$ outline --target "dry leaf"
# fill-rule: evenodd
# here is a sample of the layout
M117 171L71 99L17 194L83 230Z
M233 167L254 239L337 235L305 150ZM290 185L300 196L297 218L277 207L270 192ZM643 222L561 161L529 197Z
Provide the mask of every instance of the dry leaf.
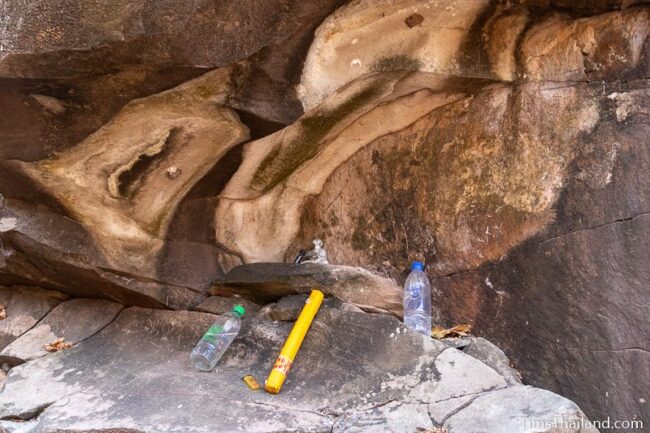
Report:
M468 336L471 330L471 325L463 324L465 325L458 325L451 328L446 329L439 326L434 326L431 332L431 336L436 339L441 339L453 337L461 337Z
M6 311L5 306L0 304L0 320L4 320L6 317Z
M52 342L47 345L43 346L44 350L48 351L49 352L56 352L70 348L72 345L71 343L65 342L65 338L61 337L63 338L58 338Z

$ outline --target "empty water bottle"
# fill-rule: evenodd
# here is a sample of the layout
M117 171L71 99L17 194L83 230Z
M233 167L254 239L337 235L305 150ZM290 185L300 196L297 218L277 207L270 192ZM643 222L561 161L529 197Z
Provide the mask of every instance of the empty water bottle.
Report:
M406 327L419 333L429 336L431 335L432 322L431 293L431 287L428 278L424 272L424 264L416 261L411 264L411 272L407 278L404 287L403 304L404 322Z
M236 305L231 311L225 315L219 317L203 336L192 351L190 358L195 367L202 371L211 371L216 365L219 360L237 335L241 327L241 318L245 312L244 306Z

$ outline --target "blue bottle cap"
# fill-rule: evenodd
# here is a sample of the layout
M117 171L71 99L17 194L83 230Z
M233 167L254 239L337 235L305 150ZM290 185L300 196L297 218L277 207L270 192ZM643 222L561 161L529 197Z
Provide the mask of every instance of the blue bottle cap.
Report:
M423 263L418 261L414 261L411 265L411 270L425 271L424 270L424 265Z

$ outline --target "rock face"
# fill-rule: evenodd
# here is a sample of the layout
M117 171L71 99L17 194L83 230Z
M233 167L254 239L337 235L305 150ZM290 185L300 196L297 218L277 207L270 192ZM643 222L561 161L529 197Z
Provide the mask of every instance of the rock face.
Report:
M129 63L147 63L159 66L181 66L219 67L247 58L275 40L283 40L291 33L293 17L289 12L293 2L247 0L243 2L228 1L217 4L206 1L183 3L156 1L125 0L114 4L77 5L72 3L39 1L34 2L14 1L4 7L0 35L3 41L3 49L0 58L0 75L5 76L31 78L43 78L81 76L108 70Z
M243 430L249 432L315 432L386 431L386 427L402 433L444 425L451 432L505 431L499 424L508 425L510 433L529 431L523 421L548 420L556 417L576 421L584 416L575 404L550 392L519 385L511 387L499 373L476 359L442 343L407 331L398 320L389 316L322 308L317 316L280 394L274 395L249 390L240 379L244 374L253 374L260 382L266 376L292 324L268 321L261 316L244 320L242 332L221 360L216 373L200 373L189 364L188 353L214 318L211 314L150 310L134 307L122 311L116 320L96 335L65 351L49 355L12 369L0 397L0 416L4 419L19 417L28 421L32 433L65 431L82 433L100 430L125 430L144 433L174 431L181 425L186 432ZM485 407L492 404L504 408L491 416ZM4 421L5 428L23 424ZM479 418L480 424L470 424Z
M215 219L217 241L246 262L281 261L300 228L300 219L308 196L320 193L333 171L370 143L385 135L391 136L437 108L462 100L482 83L471 83L456 87L447 78L438 75L397 71L369 75L361 78L332 95L327 101L301 118L296 124L260 140L249 143L246 147L242 164L222 193Z
M230 91L230 69L221 69L171 90L145 99L132 102L109 123L78 145L51 159L29 164L18 163L19 169L56 198L76 220L88 227L110 265L128 272L147 272L161 247L174 209L180 200L199 179L204 176L229 149L248 138L248 131L231 109L221 107Z
M460 45L467 39L474 21L489 7L490 1L433 1L365 1L352 2L328 17L326 21L319 27L306 59L299 90L302 103L306 110L312 109L341 87L368 73L403 69L460 75L467 74L459 64ZM506 36L515 40L517 32L508 32ZM492 78L492 74L485 70L483 78ZM377 43L377 35L382 35L382 44Z
M648 81L650 9L639 7L576 19L560 14L538 15L537 9L492 7L483 10L483 17L449 56L427 57L449 67L388 63L401 72L374 72L370 67L382 54L356 45L373 41L371 29L416 35L430 18L427 12L412 10L410 2L392 2L385 16L363 8L364 2L356 2L331 16L318 32L303 73L303 104L312 110L293 126L247 146L241 167L224 190L216 215L217 239L247 262L287 259L314 237L324 238L332 262L363 266L403 279L402 272L414 258L426 259L433 282L443 289L443 298L434 300L446 311L449 324L471 322L479 332L496 340L514 360L526 379L578 399L590 414L615 414L619 419L647 418L649 413L641 383L646 383L647 371L643 367L631 382L624 365L647 365L645 287L650 282L643 257L649 252L643 234L648 199L647 166ZM386 79L391 86L358 107L359 97ZM399 53L407 57L421 54L429 42L413 37L421 45L404 45ZM464 48L474 40L487 41L472 66L465 60L474 51ZM406 21L417 12L424 20L411 27ZM595 327L588 318L595 310L602 319ZM495 41L496 32L514 39Z
M3 3L0 32L0 285L35 285L81 297L100 297L131 306L222 311L227 303L205 300L216 279L215 294L237 294L262 303L319 286L366 311L400 313L400 287L411 259L426 260L430 277L443 295L434 301L450 324L471 323L475 331L501 345L527 382L571 397L593 418L649 419L648 272L649 133L650 9L644 0L530 0L514 1L389 0L265 1L180 2L124 0L107 4L16 0ZM236 395L234 408L280 412L270 430L353 431L445 426L452 431L512 431L519 415L534 417L533 405L546 416L578 417L577 408L557 396L521 385L506 359L488 345L476 343L464 353L410 340L400 356L386 337L370 348L358 342L368 329L347 335L355 319L376 332L395 318L359 316L355 308L322 314L325 321L315 332L319 356L310 360L315 366L327 361L340 376L315 375L325 393L292 395L305 401L297 406L287 395L279 406L234 387L243 367L263 376L288 324L273 324L263 317L291 319L297 309L277 302L247 327L256 350L239 343L243 355L227 364L228 386L215 402ZM53 405L28 423L36 431L122 429L160 430L184 415L180 407L160 415L147 395L161 393L160 407L175 407L174 385L199 389L202 384L180 365L210 315L128 309L105 330L65 352L33 360L11 371L3 397L3 417L34 418L47 404L71 396L72 406ZM480 375L458 381L425 375L436 401L411 398L411 391L379 389L366 403L344 400L386 381L385 371L411 384L409 376L425 354L421 366L445 370L448 355ZM344 266L307 274L270 271L264 262L285 262L315 237L325 239L331 262ZM113 341L135 367L126 381L111 363L100 364L107 384L73 379L66 371L90 372ZM116 330L134 330L144 341L169 332L185 347L138 345ZM153 359L170 359L163 376L174 380L159 386L148 381ZM51 382L52 389L19 399L20 387L35 389ZM243 416L228 427L263 429ZM349 352L373 362L348 366ZM55 305L34 308L30 324ZM195 407L206 396L205 389L190 396ZM206 412L197 412L197 425L214 419ZM77 413L98 413L92 426ZM28 325L6 332L7 344ZM496 405L506 406L507 414L487 410ZM323 408L338 393L332 413ZM219 406L225 417L235 409ZM107 400L85 398L107 393Z
M159 261L174 211L185 195L234 146L248 138L248 131L234 111L223 106L232 89L233 67L212 72L178 87L151 97L131 102L110 122L81 143L49 159L33 163L11 161L7 163L18 178L27 180L74 221L41 209L26 209L23 203L8 204L17 225L3 230L5 248L11 247L18 253L7 261L6 280L49 281L55 289L62 286L87 295L99 295L86 287L78 288L86 281L60 282L67 279L70 269L83 268L84 273L98 274L103 286L99 292L121 302L142 305L190 305L196 300L198 288L186 281L159 283ZM204 254L212 256L213 266L217 267L214 248L203 248ZM56 250L48 254L34 245L44 244ZM61 261L66 265L64 272L52 263ZM57 236L53 241L51 232L63 232L67 237ZM40 260L46 262L45 266L33 263Z

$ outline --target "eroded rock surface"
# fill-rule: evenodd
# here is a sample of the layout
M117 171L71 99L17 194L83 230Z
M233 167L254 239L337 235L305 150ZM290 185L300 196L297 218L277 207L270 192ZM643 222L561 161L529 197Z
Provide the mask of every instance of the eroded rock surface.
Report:
M425 2L382 2L371 5L362 1L350 4L330 17L318 31L303 73L303 104L310 109L295 125L247 146L241 167L224 190L216 215L217 240L245 262L287 260L313 238L324 238L332 262L366 267L401 280L411 259L425 259L444 296L436 301L447 314L448 325L471 322L479 332L495 338L529 379L583 402L589 414L616 414L620 418L648 418L647 398L637 385L648 380L626 380L625 367L611 373L607 363L645 362L647 336L637 327L649 318L639 299L645 295L647 246L640 237L649 198L647 177L648 71L650 10L644 5L576 4L576 14L547 10L560 2L530 2L510 7L504 4ZM459 34L460 42L441 45L455 49L427 57L430 67L416 60L427 46L426 25L437 25L427 5L449 19L469 21L469 27L439 29L446 35ZM599 310L600 325L592 327L587 311ZM615 405L608 399L615 382L621 383ZM386 53L389 57L380 70L370 67ZM562 344L568 315L571 340ZM360 100L372 88L382 89L379 94ZM531 343L540 356L527 355ZM390 87L376 87L385 79ZM379 38L387 43L369 45ZM391 45L393 39L409 43Z
M216 281L215 290L225 289L260 302L269 302L289 295L310 293L315 287L328 295L335 296L344 301L355 304L362 309L388 312L400 316L402 312L402 288L389 279L378 276L364 269L345 266L314 264L253 263L236 267L221 279Z
M93 335L111 322L117 315L122 308L120 304L99 300L77 298L61 303L52 310L37 324L5 347L0 352L0 361L15 365L44 356L48 353L44 347L60 338L64 338L66 343L73 345Z
M0 33L3 42L0 58L0 76L33 78L82 76L105 71L131 63L147 63L161 67L179 66L214 67L226 65L248 57L273 42L285 40L295 29L296 15L290 13L293 2L247 0L222 2L217 4L208 1L180 2L125 0L118 3L80 5L63 2L53 3L45 1L28 2L16 0L5 5ZM319 11L319 4L309 4L310 12ZM307 22L311 17L307 11L301 18Z
M33 327L45 315L62 301L66 300L67 296L61 293L54 291L49 291L34 287L0 287L0 303L4 308L6 317L0 321L0 351L21 335Z
M510 389L504 377L486 365L454 348L409 331L396 319L389 316L324 308L318 313L280 394L274 395L249 390L240 379L244 374L253 374L260 382L267 375L290 328L290 323L273 322L262 317L245 318L242 332L220 361L216 372L202 373L193 369L188 358L189 351L215 317L205 313L150 310L134 307L122 311L116 320L98 334L65 351L49 355L12 369L0 397L0 417L33 418L29 424L31 433L65 431L82 433L100 430L126 430L144 433L174 431L180 426L187 432L244 430L250 432L384 431L388 427L399 433L445 425L453 432L476 433L485 430L479 425L455 431L453 425L465 425L485 399L494 404L510 403L514 393L518 398L515 409L510 412L505 405L500 414L491 417L483 410L482 425L495 426L500 420L507 421L512 433L528 431L523 425L516 426L509 418L545 419L561 415L573 420L584 416L572 402L551 393L519 386ZM469 409L453 407L448 403L469 398ZM7 427L18 424L5 420Z
M21 170L60 202L79 221L87 227L110 264L121 270L152 276L151 268L160 249L173 211L184 194L232 147L248 138L248 131L231 109L221 107L230 90L230 68L213 72L166 92L144 99L132 102L109 123L78 145L53 158L29 164L17 162Z
M644 46L650 28L648 10L635 8L578 19L562 13L542 13L534 6L528 8L503 2L434 0L422 1L355 1L339 9L320 26L307 56L299 90L302 103L306 110L312 109L340 88L359 77L372 72L405 69L450 74L455 76L512 81L568 81L624 79L631 76L644 77L648 69L647 56ZM375 43L378 35L383 39L381 44Z
M295 124L266 138L247 143L242 164L222 193L215 219L217 241L229 251L240 256L244 262L282 261L286 251L300 229L300 219L307 197L322 192L323 186L334 170L366 146L380 137L396 133L439 107L448 105L465 98L483 82L472 82L454 86L446 76L399 71L373 74L359 79L339 91L318 107L305 115Z
M398 281L388 291L361 292L354 283L331 292L366 308L397 310L396 292L409 260L423 258L443 297L435 301L451 325L468 322L502 346L528 381L574 398L593 418L648 419L647 322L647 265L648 141L649 11L646 2L633 0L415 1L353 1L332 13L342 2L236 2L176 4L127 0L110 5L12 1L5 6L0 31L0 158L19 160L0 168L0 191L10 198L11 214L0 213L0 285L30 284L147 307L198 308L211 282L242 263L287 260L316 237L325 239L332 263L361 266ZM507 387L501 395L488 391L484 401L461 395L433 404L402 400L355 408L348 418L309 407L278 420L271 429L297 429L299 415L309 429L381 429L387 424L411 429L444 423L453 431L489 426L492 432L512 427L518 413L532 414L527 399L539 399L538 407L574 418L576 409L535 390ZM253 299L271 300L307 289L248 282L235 290ZM81 429L113 428L109 417L89 427L55 404L42 415ZM93 393L72 395L74 405L113 414L105 400L85 398ZM484 361L516 384L503 358L491 350ZM157 95L132 102L100 129L129 100L163 90L207 71L201 78ZM138 393L129 402L149 413L160 412ZM512 405L513 411L487 419L487 406ZM142 414L111 400L112 407L135 419ZM53 359L69 359L61 353L27 363L15 371ZM304 115L292 87L300 79L300 101L308 112ZM34 417L44 406L30 407L21 416ZM235 403L236 407L260 408L259 402ZM122 428L139 428L134 421L121 421ZM219 71L201 69L238 62ZM47 422L38 420L38 431L47 431ZM316 25L329 14L325 23L311 36ZM174 394L161 404L172 407ZM165 422L150 417L148 426Z

